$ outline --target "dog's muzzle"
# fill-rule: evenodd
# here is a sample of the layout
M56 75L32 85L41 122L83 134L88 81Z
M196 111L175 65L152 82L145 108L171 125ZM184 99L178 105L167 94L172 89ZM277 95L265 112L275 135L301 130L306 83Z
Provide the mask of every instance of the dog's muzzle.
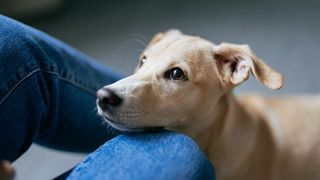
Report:
M114 128L121 131L126 132L134 132L151 131L155 131L162 130L165 128L161 127L145 127L141 126L131 127L122 122L119 121L118 116L114 117L114 112L115 112L117 107L118 107L123 103L123 99L118 95L111 89L106 87L103 88L98 90L97 93L97 104L102 111L104 111L99 114L105 119L106 122Z
M106 88L102 88L97 91L97 103L99 106L103 111L108 109L112 107L113 108L119 106L120 106L123 101L121 97L118 96L115 92L110 89Z

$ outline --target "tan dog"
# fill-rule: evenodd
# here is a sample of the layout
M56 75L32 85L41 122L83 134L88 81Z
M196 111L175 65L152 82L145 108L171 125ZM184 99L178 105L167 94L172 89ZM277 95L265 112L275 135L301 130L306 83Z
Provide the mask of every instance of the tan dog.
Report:
M252 52L248 45L239 45L224 43L217 45L198 37L185 35L174 29L165 33L159 33L152 40L141 56L140 64L135 74L103 88L97 92L98 113L102 116L115 128L125 131L139 131L145 128L162 127L187 134L195 140L210 159L215 168L218 179L320 179L320 97L296 97L268 98L256 96L249 96L233 97L232 89L247 79L251 72L262 84L271 89L280 89L283 84L283 77L268 66Z

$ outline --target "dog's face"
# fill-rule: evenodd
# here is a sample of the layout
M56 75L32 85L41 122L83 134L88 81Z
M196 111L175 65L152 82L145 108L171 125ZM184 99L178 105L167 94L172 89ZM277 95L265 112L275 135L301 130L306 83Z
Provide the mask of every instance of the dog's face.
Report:
M136 70L136 73L113 84L104 87L97 92L98 97L97 102L99 115L103 116L110 125L120 130L127 131L139 131L146 128L163 127L171 129L179 129L189 126L194 126L194 123L203 124L208 124L211 118L207 118L213 111L216 103L223 94L230 90L236 85L247 79L250 71L266 86L274 89L279 88L282 84L282 76L275 72L256 57L246 45L242 45L222 44L216 47L213 43L198 37L185 35L175 30L164 33L160 33L155 36L142 54L139 65ZM200 119L207 122L196 122Z

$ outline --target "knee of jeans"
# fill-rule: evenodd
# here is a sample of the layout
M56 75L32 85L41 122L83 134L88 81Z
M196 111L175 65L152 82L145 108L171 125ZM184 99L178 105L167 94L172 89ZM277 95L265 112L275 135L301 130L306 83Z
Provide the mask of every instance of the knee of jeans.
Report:
M32 44L32 39L30 35L22 24L4 16L0 15L0 50L1 48L0 55L0 99L7 92L20 80L25 77L36 69L37 69L35 58L34 47Z
M26 61L28 62L33 61L31 57L29 56L35 53L31 53L29 52L34 52L35 48L36 42L27 26L21 23L7 17L0 15L0 50L1 48L0 55L0 63L7 63L7 65L14 64L14 63L17 59Z
M179 133L168 131L161 131L163 132L153 133L147 133L127 134L121 135L117 137L113 140L118 141L126 142L130 144L134 144L135 146L140 145L141 147L144 146L156 146L165 150L171 151L173 153L177 152L181 155L183 156L184 154L179 152L181 152L185 151L192 152L190 151L197 153L195 154L203 155L202 152L199 147L193 140L193 139L186 135ZM146 145L145 142L149 142Z
M125 142L129 144L133 144L135 148L136 146L145 149L152 149L156 151L160 151L163 154L168 154L173 157L167 159L170 161L178 161L187 163L188 162L193 162L194 169L199 169L199 171L205 167L207 167L203 169L213 169L211 163L207 157L202 151L198 145L193 141L193 139L186 135L179 133L167 131L157 133L142 133L125 135L121 135L115 138L116 141Z
M154 135L151 134L152 138L154 138L154 144L164 147L164 151L171 156L171 160L167 161L172 164L175 162L179 162L185 164L189 164L186 166L184 166L184 170L189 172L185 174L188 179L215 179L215 172L213 167L210 161L197 144L193 139L186 135L180 133L170 132L164 132L166 133L161 133Z
M211 163L195 142L189 137L183 134L166 131L163 132L155 133L146 133L128 134L120 135L106 143L88 157L86 159L81 165L76 168L75 172L78 173L89 166L94 167L95 171L99 168L106 165L101 165L101 162L106 162L112 164L116 169L118 161L125 164L120 167L130 170L130 177L123 179L149 179L149 176L157 174L157 178L154 179L215 179L215 173ZM136 165L142 163L138 168ZM160 171L163 173L158 174L156 173ZM143 173L147 170L147 174ZM116 180L120 178L112 178Z

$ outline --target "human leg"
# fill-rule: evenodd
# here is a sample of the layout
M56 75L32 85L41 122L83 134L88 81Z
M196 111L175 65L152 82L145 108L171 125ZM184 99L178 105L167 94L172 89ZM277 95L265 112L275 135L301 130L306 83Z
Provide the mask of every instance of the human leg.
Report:
M147 133L127 134L121 135L107 142L94 152L90 154L77 166L74 169L68 178L69 180L76 179L119 179L123 180L148 179L215 179L215 174L210 162L195 143L188 137L181 134L164 131L166 132L152 133Z
M41 32L6 17L0 15L0 159L6 159L13 161L29 148L33 141L46 146L64 150L87 152L91 151L118 133L102 122L101 118L96 115L95 109L95 91L102 86L116 81L121 78L121 75L98 63L91 58L57 40Z

